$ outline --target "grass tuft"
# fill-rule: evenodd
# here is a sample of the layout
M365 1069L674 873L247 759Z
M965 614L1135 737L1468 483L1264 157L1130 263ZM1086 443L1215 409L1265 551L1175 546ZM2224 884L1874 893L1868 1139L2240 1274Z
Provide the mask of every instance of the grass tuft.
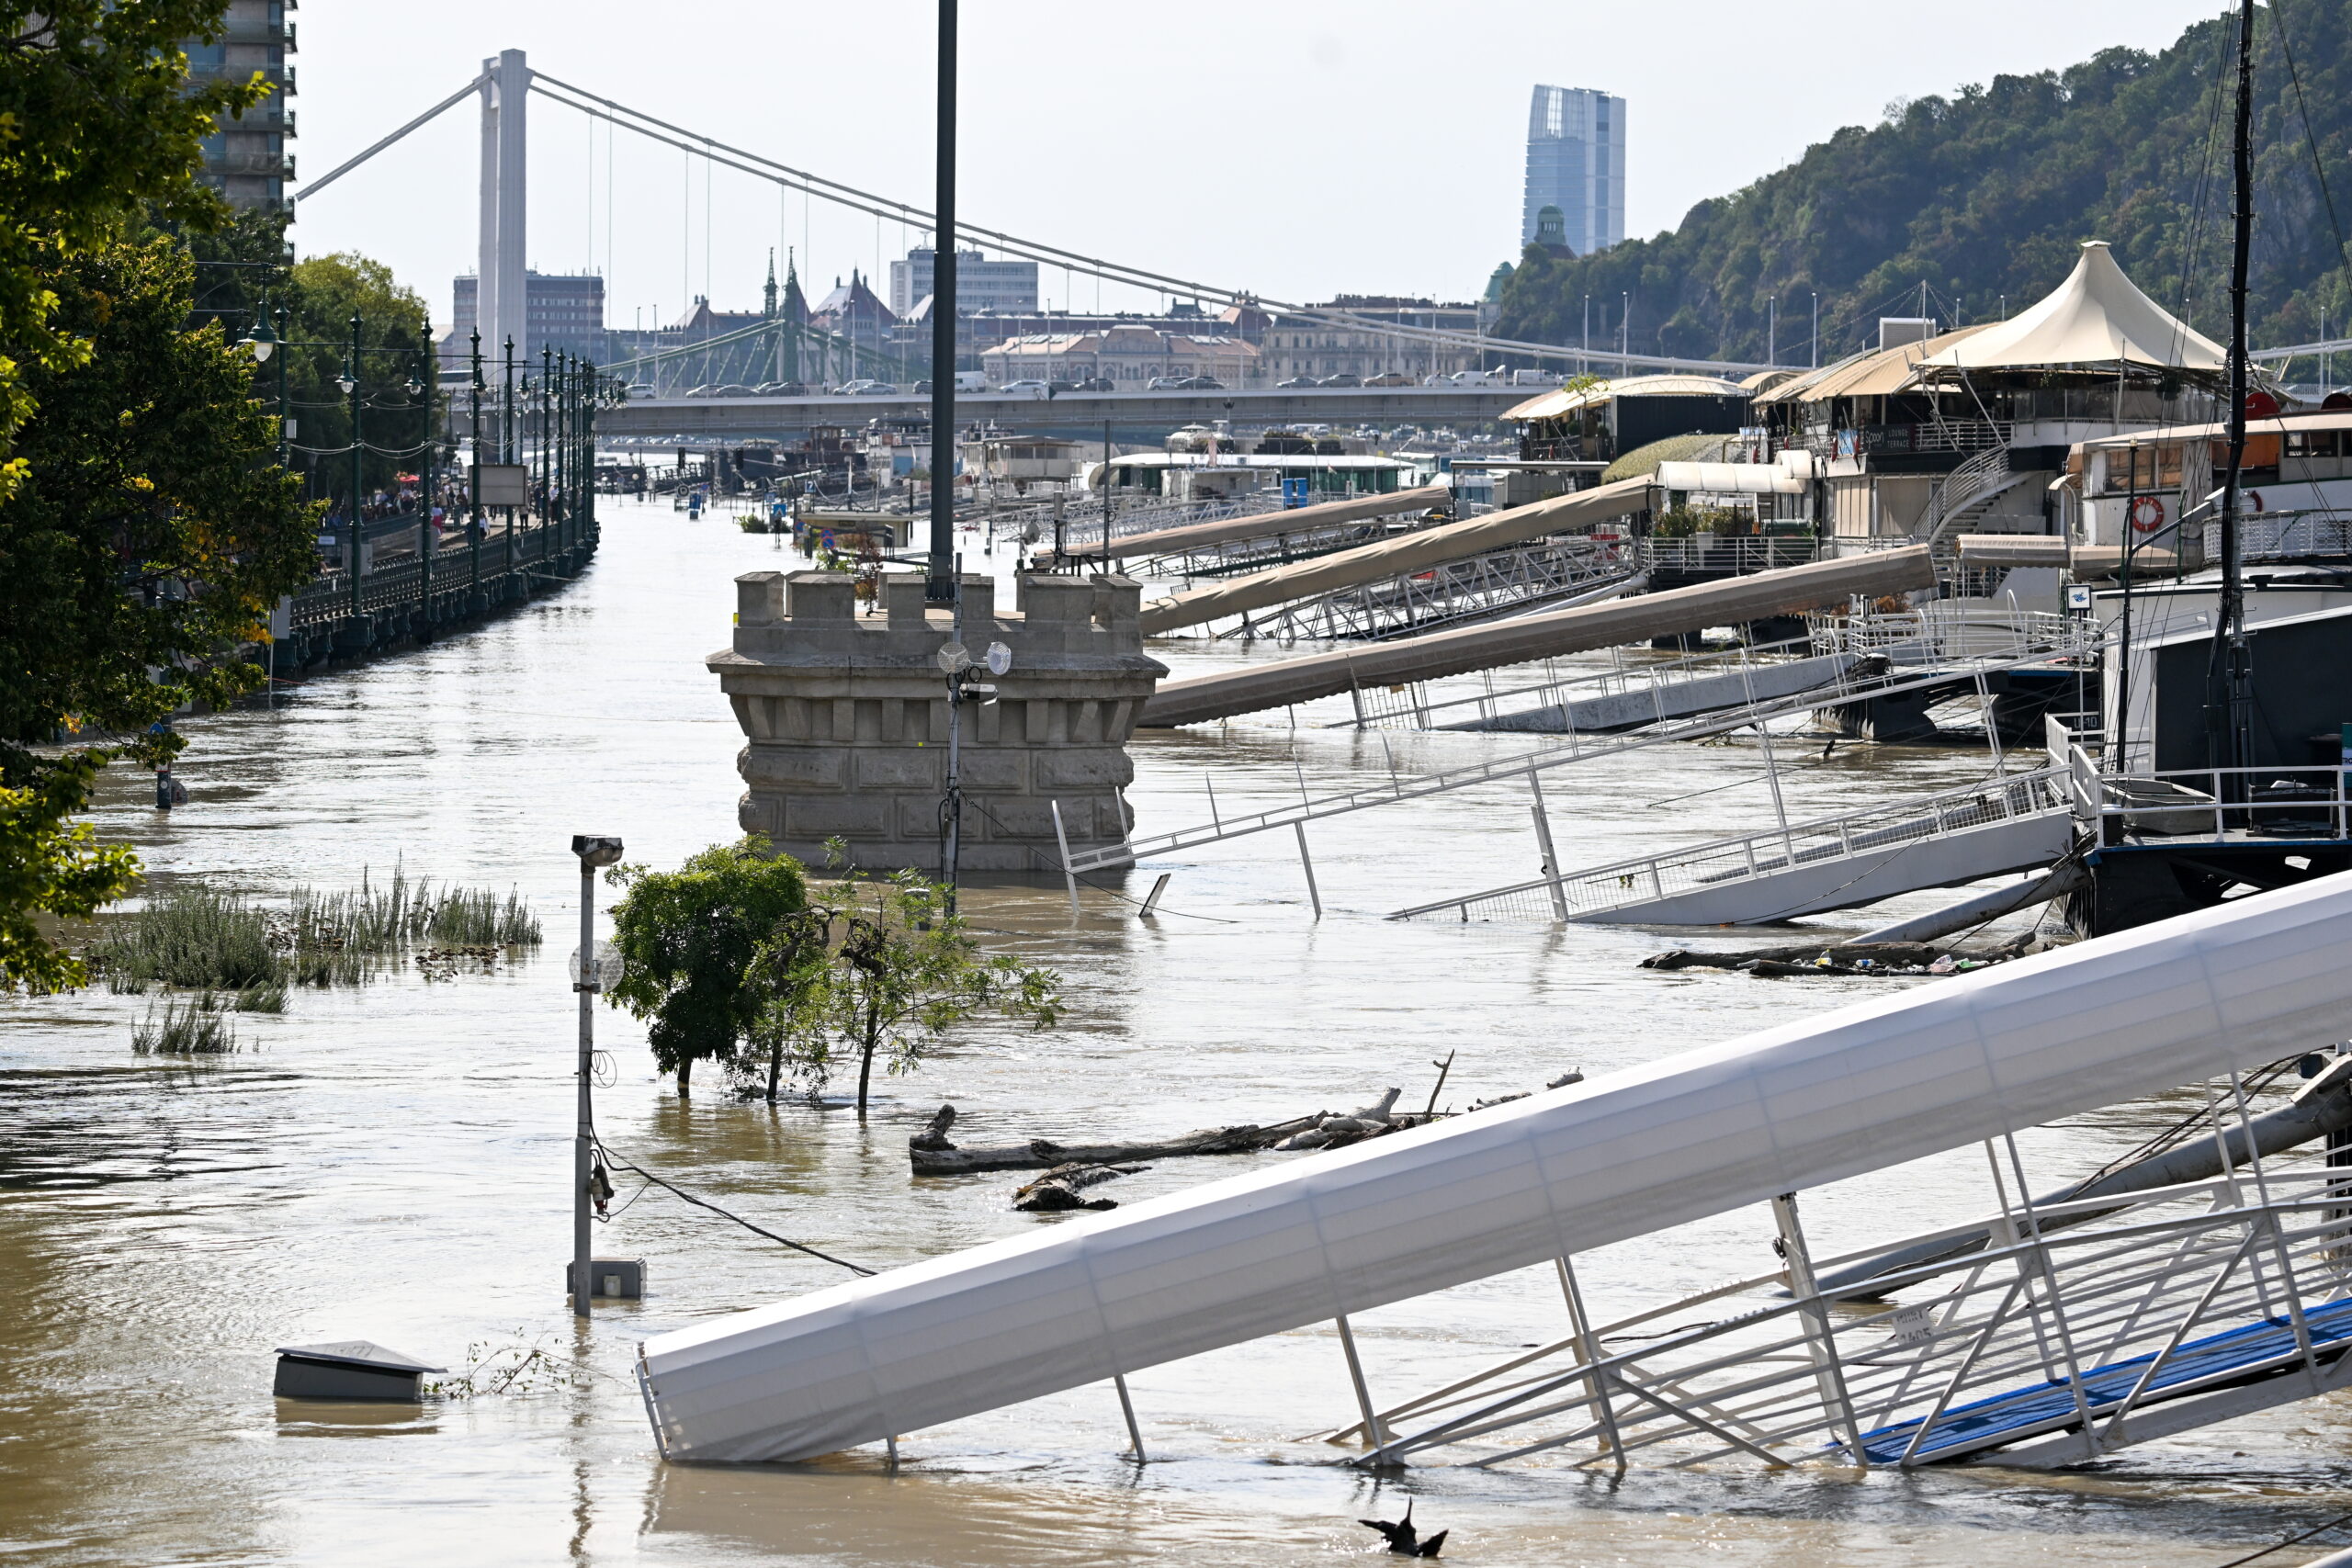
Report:
M223 1015L227 1004L209 989L188 998L184 1008L179 1001L166 998L160 1010L151 1005L145 1019L133 1027L132 1048L137 1055L221 1055L235 1052L240 1046L233 1029Z

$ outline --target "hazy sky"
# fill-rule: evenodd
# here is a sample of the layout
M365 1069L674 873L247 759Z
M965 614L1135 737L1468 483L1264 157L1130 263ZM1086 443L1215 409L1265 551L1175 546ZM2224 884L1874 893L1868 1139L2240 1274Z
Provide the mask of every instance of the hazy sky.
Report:
M1517 247L1528 92L1535 82L1604 89L1629 99L1628 229L1640 236L1673 227L1696 200L1737 189L1847 124L1876 122L1887 101L2073 62L2111 44L2159 48L2219 0L1974 0L1964 6L1795 0L1772 8L1708 0L1490 0L1420 1L1194 0L1179 7L1097 0L965 0L961 51L961 209L967 220L1170 275L1301 300L1341 291L1470 297ZM724 141L927 208L932 187L933 5L910 1L678 0L662 6L609 0L317 0L299 13L299 172L312 179L453 91L501 48L524 48L535 69ZM614 325L671 318L696 292L737 309L755 305L770 247L795 246L814 294L855 266L874 271L910 243L903 231L628 136L535 96L530 111L530 265L543 271L603 271ZM474 266L479 118L468 102L300 207L295 240L303 254L353 248L386 260L447 319L452 275ZM1055 304L1093 309L1098 286L1047 270L1042 290ZM1105 307L1153 302L1102 293Z

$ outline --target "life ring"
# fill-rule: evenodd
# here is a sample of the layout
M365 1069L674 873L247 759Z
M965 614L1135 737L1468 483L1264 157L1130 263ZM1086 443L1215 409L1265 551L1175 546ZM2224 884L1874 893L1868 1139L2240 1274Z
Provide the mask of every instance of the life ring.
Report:
M2165 511L2161 499L2154 496L2141 496L2132 502L2131 510L2131 525L2134 531L2144 534L2153 533L2161 528L2165 522Z
M2245 492L2246 510L2255 513L2262 513L2265 509L2261 492L2257 490L2249 490Z

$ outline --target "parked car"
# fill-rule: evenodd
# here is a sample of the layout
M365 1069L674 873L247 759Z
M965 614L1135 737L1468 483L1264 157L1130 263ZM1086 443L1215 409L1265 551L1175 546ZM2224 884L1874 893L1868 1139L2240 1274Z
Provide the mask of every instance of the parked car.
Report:
M1149 391L1160 391L1181 389L1184 385L1185 378L1164 377L1154 377L1148 381L1146 389Z
M1072 389L1089 392L1109 392L1116 390L1116 383L1112 379L1097 376L1081 379L1074 384Z
M1315 377L1302 375L1280 381L1277 385L1279 389L1305 389L1317 387L1321 384Z
M1351 374L1339 373L1323 378L1317 383L1324 388L1355 388L1363 385L1362 378Z
M899 395L899 389L895 384L879 381L869 381L859 387L857 395L869 395L892 396Z
M1390 371L1364 378L1362 384L1366 387L1378 388L1392 388L1408 387L1413 384L1408 378L1400 373Z
M1020 379L1002 384L998 389L1000 393L1016 398L1045 400L1052 396L1052 389L1046 381L1038 379Z
M1206 390L1223 390L1222 383L1210 377L1203 376L1196 376L1181 379L1177 384L1182 389Z

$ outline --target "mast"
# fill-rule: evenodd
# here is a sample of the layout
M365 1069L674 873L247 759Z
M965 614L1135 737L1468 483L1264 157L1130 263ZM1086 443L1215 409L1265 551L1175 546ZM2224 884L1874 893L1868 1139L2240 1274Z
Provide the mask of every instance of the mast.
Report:
M2251 222L2251 118L2253 0L2241 0L2233 136L2234 199L2228 363L2227 462L2222 495L2222 583L2208 677L2220 690L2208 692L2209 765L2218 768L2252 767L2250 659L2245 635L2240 525L2241 479L2245 444L2247 378L2246 309ZM2222 798L2244 798L2248 778L2241 773L2222 780Z

